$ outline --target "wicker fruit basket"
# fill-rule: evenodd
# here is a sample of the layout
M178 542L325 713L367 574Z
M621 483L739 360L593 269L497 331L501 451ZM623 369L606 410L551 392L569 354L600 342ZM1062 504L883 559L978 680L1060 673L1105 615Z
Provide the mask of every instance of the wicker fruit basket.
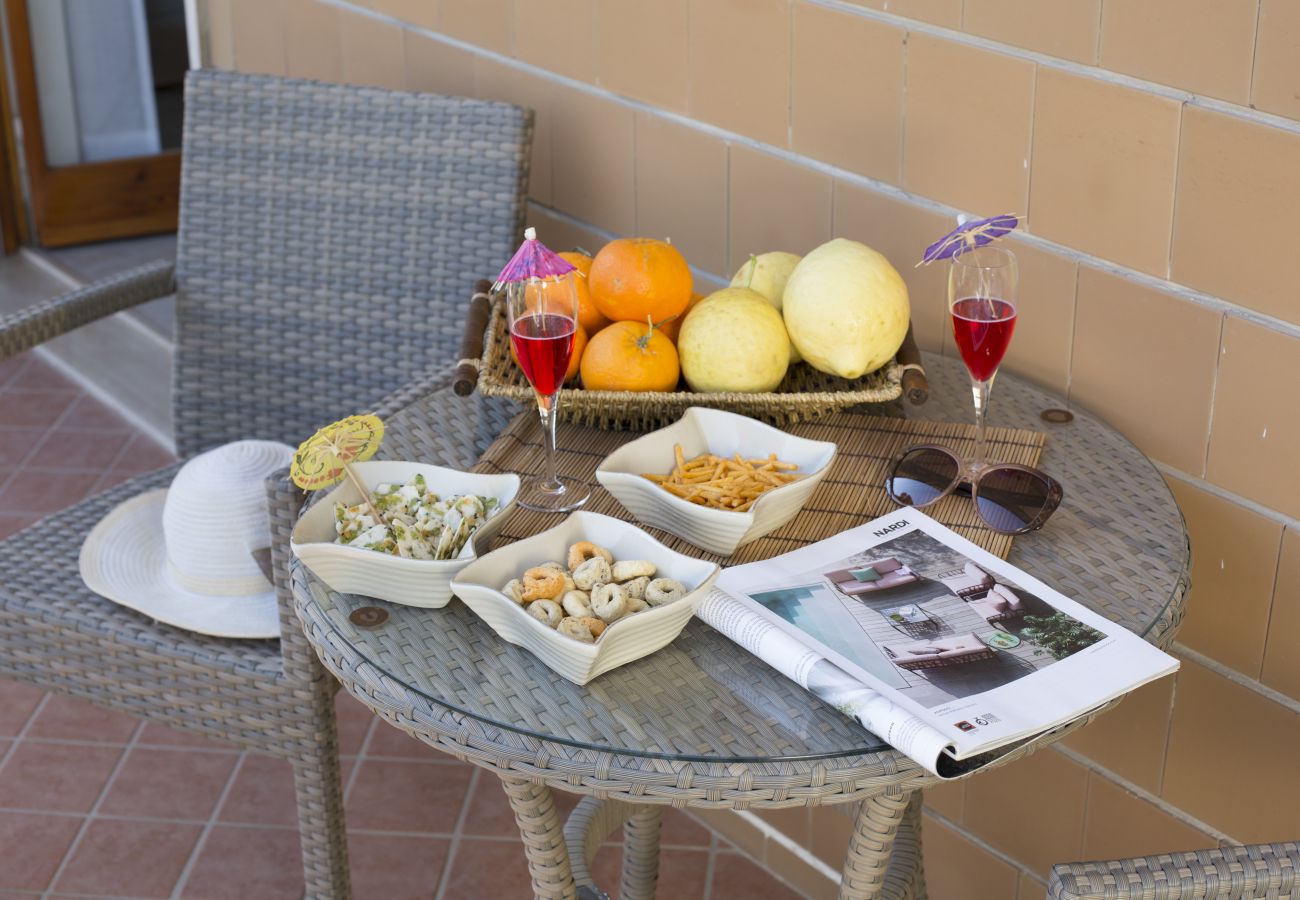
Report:
M821 373L804 363L795 364L775 391L755 393L696 393L684 388L670 392L596 391L564 388L559 407L561 420L612 430L648 430L676 422L689 406L721 408L776 425L786 425L835 412L855 405L891 402L903 395L905 386L912 403L923 402L927 390L910 328L898 358L876 371L855 379L845 379ZM533 389L511 355L504 302L490 298L490 282L479 281L471 303L455 386L457 394L468 395L476 387L484 396L508 398L530 406L534 401Z

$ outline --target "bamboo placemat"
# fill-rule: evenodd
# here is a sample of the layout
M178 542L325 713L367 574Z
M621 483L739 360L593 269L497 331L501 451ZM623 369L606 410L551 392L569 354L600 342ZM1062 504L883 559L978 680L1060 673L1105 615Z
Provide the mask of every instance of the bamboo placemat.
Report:
M847 414L837 414L790 426L785 430L804 438L836 442L839 451L830 471L795 519L775 531L740 548L732 557L716 557L666 532L643 525L649 533L673 549L698 557L734 565L769 558L827 538L898 508L882 487L890 463L904 447L919 443L938 443L963 456L974 452L974 426ZM595 469L613 450L640 435L561 423L558 427L558 467L561 474L590 484L591 496L583 509L631 520L631 515L595 480ZM472 471L488 473L514 472L525 478L544 470L544 444L539 418L532 410L521 413L482 456ZM1012 537L993 532L984 525L969 497L949 496L924 512L1004 560L1011 550ZM986 432L988 458L1036 466L1046 437L1041 433L1023 429L990 428ZM493 546L527 537L554 526L560 520L556 514L517 509L504 524ZM672 459L664 459L664 471L671 467Z

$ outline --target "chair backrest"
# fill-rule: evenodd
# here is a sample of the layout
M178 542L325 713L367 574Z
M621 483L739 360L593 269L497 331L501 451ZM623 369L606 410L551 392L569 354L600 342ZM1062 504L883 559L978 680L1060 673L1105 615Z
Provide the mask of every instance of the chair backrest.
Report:
M454 363L474 280L495 275L520 240L526 204L533 113L508 104L207 70L187 75L177 266L176 352L173 382L177 447L182 456L231 440L254 437L297 443L334 418L362 410L423 373Z

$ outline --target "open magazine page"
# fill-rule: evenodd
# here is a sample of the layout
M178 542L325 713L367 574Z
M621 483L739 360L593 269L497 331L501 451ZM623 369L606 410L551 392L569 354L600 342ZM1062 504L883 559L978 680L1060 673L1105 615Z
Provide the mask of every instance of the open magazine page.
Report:
M864 725L934 772L938 765L930 748L945 746L958 761L1008 744L1058 725L1178 667L1176 660L913 509L904 509L780 557L724 570L699 616L805 687L859 719ZM718 592L728 595L734 607L716 600ZM874 696L853 694L853 685Z
M703 621L824 701L857 720L863 726L931 772L937 772L940 758L951 742L917 717L848 674L781 628L753 612L749 605L715 589L701 604L696 613Z

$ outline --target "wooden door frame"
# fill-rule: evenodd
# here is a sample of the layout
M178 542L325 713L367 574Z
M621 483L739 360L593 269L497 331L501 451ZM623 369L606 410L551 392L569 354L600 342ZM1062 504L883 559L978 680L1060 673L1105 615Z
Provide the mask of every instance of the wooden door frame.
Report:
M17 146L13 128L13 118L7 67L0 52L0 242L4 255L12 254L19 245L28 241L27 222L22 197L22 182L18 164Z
M181 152L173 150L154 155L50 168L42 132L27 0L4 0L19 116L24 125L22 142L35 240L44 246L59 246L176 230Z

